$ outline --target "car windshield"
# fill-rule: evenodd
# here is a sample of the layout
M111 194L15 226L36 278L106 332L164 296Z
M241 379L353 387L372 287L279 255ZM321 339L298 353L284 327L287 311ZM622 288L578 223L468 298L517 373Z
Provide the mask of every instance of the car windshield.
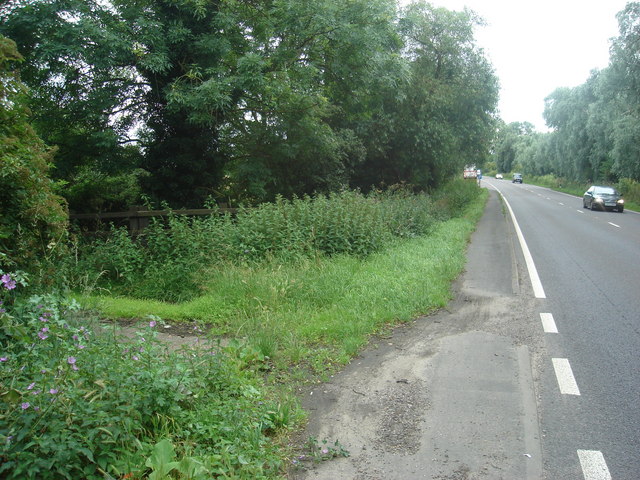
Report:
M611 194L615 195L617 193L616 192L613 188L609 187L598 187L595 189L595 193L598 194Z

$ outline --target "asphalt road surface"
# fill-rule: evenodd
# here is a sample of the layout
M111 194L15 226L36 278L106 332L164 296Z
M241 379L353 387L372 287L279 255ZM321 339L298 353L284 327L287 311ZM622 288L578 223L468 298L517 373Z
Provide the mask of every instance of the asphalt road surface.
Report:
M623 214L582 209L582 199L525 184L489 180L486 185L498 187L511 206L533 258L546 298L537 300L539 313L549 313L545 317L550 326L544 334L544 350L537 385L544 465L546 478L640 479L640 265L640 215L627 211Z
M492 191L485 212L469 245L465 272L455 286L455 298L447 309L398 329L391 337L379 339L339 375L305 394L304 405L310 412L309 426L302 437L310 436L347 449L351 456L313 465L303 461L289 473L292 479L347 479L362 480L427 479L450 480L483 479L576 479L595 480L640 478L639 390L640 357L636 351L640 343L640 214L583 211L581 199L530 186L485 178L481 183Z

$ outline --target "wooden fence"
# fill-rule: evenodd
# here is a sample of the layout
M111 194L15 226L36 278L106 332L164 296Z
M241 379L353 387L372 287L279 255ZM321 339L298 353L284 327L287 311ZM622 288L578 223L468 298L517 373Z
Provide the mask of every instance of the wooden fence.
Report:
M129 232L133 234L143 231L149 225L151 217L165 217L172 213L178 215L196 216L227 213L234 214L238 211L236 208L221 207L216 209L190 209L168 210L149 210L143 206L132 206L128 211L122 212L91 213L79 214L69 214L70 220L77 220L97 225L108 223L114 223L118 225L128 225Z

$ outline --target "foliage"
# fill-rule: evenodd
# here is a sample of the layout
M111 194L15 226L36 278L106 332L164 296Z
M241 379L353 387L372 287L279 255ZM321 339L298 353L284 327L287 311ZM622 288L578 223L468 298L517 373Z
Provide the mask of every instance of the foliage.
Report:
M201 218L193 218L172 214L165 221L157 220L137 239L130 237L126 229L113 229L109 236L82 247L76 263L69 266L71 282L79 285L81 276L97 279L92 285L126 295L170 301L184 301L201 295L203 272L213 265L260 262L267 258L275 258L285 261L328 255L348 254L364 257L378 251L395 238L404 238L427 234L436 222L459 215L479 193L475 185L459 181L450 183L440 192L432 196L411 194L402 188L366 195L351 191L286 200L280 197L273 203L266 203L254 208L241 209L235 217L217 215Z
M67 216L64 201L53 193L53 185L48 176L52 152L35 133L29 123L29 112L25 105L26 90L17 73L17 65L22 59L12 41L0 35L0 251L7 255L0 259L0 266L12 265L23 269L38 270L44 257L50 258L62 253L66 237Z
M519 124L509 124L501 129L494 147L496 163L505 172L516 168L530 175L543 176L549 174L565 179L565 182L615 184L619 182L640 181L640 97L638 88L640 77L640 65L637 54L637 46L640 39L640 2L631 2L617 15L620 35L612 40L609 66L601 70L594 70L584 84L571 88L558 88L545 99L545 121L554 130L544 134L522 131Z
M223 348L206 342L187 350L171 351L156 338L160 322L153 316L131 341L123 341L116 330L88 324L86 318L77 314L77 305L52 295L18 298L0 313L2 328L0 336L0 476L7 479L36 479L165 478L175 468L185 478L211 478L217 476L242 479L274 478L281 467L267 434L292 425L272 422L273 411L278 409L260 391L254 365L228 355ZM6 296L15 294L14 284L4 275L1 288Z
M14 0L0 8L0 32L14 38L25 55L24 80L30 87L35 126L46 142L57 147L55 176L69 187L63 191L75 211L117 208L144 192L154 201L167 201L172 207L201 206L210 196L218 201L239 200L248 204L336 191L348 186L363 188L406 182L422 188L439 186L467 160L481 164L488 153L497 99L497 82L490 66L474 43L473 28L481 23L469 12L450 12L419 2L398 13L394 0L237 1L150 0L60 0L42 1Z
M487 160L490 140L493 136L498 93L497 80L490 65L474 42L473 30L483 22L471 11L455 12L435 7L425 2L414 2L403 11L398 23L400 34L404 44L403 53L406 74L382 90L384 96L381 110L374 118L370 151L364 161L356 170L352 184L367 190L371 185L406 183L422 189L437 188L466 164L474 163L480 166Z

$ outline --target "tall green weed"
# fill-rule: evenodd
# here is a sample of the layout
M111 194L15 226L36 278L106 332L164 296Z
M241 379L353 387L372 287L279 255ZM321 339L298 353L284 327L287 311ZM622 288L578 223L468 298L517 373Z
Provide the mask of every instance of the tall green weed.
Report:
M132 239L125 229L114 229L108 237L85 245L69 270L71 278L78 279L90 277L97 279L92 285L111 290L115 294L174 302L189 300L200 295L204 277L211 271L209 267L226 263L247 264L273 259L284 262L315 258L319 255L351 255L366 257L398 238L408 238L428 234L436 223L459 215L467 204L478 196L478 188L468 182L455 181L432 195L415 195L400 187L366 195L356 191L344 191L289 200L279 197L272 203L266 203L254 208L241 208L235 217L219 215L197 218L171 214L165 219L155 219L143 235ZM81 282L72 280L77 286Z

